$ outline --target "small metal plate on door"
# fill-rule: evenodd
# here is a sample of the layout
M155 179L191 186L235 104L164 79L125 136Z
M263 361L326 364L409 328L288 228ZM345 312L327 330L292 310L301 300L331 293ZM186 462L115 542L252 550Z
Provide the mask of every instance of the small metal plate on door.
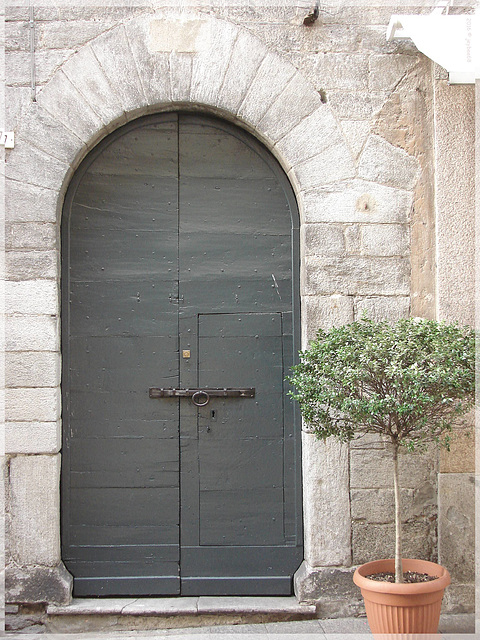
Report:
M183 350L182 353L182 357L185 359L189 359L191 356L191 351L189 350Z

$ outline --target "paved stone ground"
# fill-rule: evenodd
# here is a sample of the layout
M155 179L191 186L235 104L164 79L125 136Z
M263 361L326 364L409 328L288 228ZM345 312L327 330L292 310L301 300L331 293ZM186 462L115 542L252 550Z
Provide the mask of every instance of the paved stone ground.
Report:
M338 619L308 620L295 622L281 622L262 624L218 625L220 626L152 631L97 632L66 634L41 634L41 637L53 640L137 640L157 638L205 640L214 636L216 640L225 640L239 634L244 640L279 639L289 635L297 640L306 640L314 637L320 640L367 640L373 638L365 618L342 618ZM462 614L456 615L448 614L441 616L439 634L423 635L399 635L394 638L405 640L480 640L480 634L474 634L475 622L473 614ZM32 640L33 634L19 633L7 633L5 637L11 637L17 640ZM377 636L377 640L394 640L393 636Z

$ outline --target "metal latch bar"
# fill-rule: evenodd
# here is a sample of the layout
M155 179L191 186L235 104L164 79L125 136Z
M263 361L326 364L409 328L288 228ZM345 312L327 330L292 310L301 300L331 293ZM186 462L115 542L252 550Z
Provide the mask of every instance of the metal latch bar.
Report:
M193 397L194 395L199 393L206 394L210 397L237 397L250 398L255 397L255 388L195 388L191 389L161 388L149 388L149 397L152 398L186 397Z

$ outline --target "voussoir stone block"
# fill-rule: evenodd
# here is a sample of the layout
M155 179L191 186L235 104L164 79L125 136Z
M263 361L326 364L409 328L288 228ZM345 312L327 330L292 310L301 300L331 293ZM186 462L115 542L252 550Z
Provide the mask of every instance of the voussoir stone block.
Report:
M91 42L91 47L109 82L118 96L122 109L126 112L135 110L148 105L148 100L145 95L141 81L138 68L134 59L124 26L121 25L102 35Z
M19 138L26 142L35 141L35 146L65 163L73 163L81 150L84 146L83 142L79 136L57 118L53 116L36 101L25 112L17 129Z
M95 136L99 130L103 128L103 123L86 99L73 85L63 71L59 70L39 94L37 100L38 104L45 109L69 129L81 140L85 143L89 142L91 138Z
M193 62L193 58L190 54L173 52L169 56L169 71L171 96L172 102L188 102L190 98L190 90Z
M118 121L124 118L123 110L118 96L104 74L90 46L86 45L61 67L65 75L80 94L84 97L101 120L106 126L113 121Z
M6 178L36 186L52 190L58 193L61 189L65 177L70 169L69 165L55 157L40 150L20 139L13 150L9 154L5 169Z
M346 144L339 143L323 150L317 155L312 158L293 167L288 175L293 177L297 185L301 185L307 190L314 189L328 183L335 182L339 180L346 180L355 176L355 166L350 152Z
M394 146L379 136L371 135L369 138L359 159L358 174L360 178L388 185L401 189L413 189L419 176L419 164L416 158L410 155L402 149Z
M305 530L304 538L305 548L305 559L310 566L349 565L351 556L350 537L350 511L348 469L348 446L333 440L319 441L314 434L304 432L302 436L304 520Z
M18 455L9 460L9 479L8 500L10 536L9 536L11 557L19 566L32 565L43 565L47 567L56 567L60 561L60 504L59 491L60 455Z
M322 106L319 94L306 81L302 74L297 72L292 78L278 97L268 110L258 125L263 134L267 136L271 141L275 143L303 120ZM299 96L303 97L299 103Z
M230 111L236 113L245 97L250 86L258 71L260 65L268 53L267 47L256 38L252 37L248 32L242 29L238 31L238 36L233 46L229 62L217 100L217 105Z
M413 202L413 195L411 191L398 189L372 182L354 179L355 180L331 184L319 187L303 194L306 222L313 222L388 223L403 223L407 222Z
M125 26L127 36L139 74L140 79L148 104L154 105L169 102L171 98L168 58L168 52L155 47L154 39L155 27L160 21L163 29L168 29L170 33L176 29L180 29L181 21L160 20L149 17L142 19L130 20Z
M219 93L237 34L238 28L228 22L216 20L210 20L209 25L208 47L194 54L192 72L191 90L190 98L192 102L203 103L209 105L216 105L219 100Z
M259 123L269 107L281 92L296 72L295 67L289 63L284 61L276 54L269 52L262 61L246 95L238 111L238 115L247 122L254 126Z
M285 154L289 159L292 164L298 164L316 156L323 151L338 146L345 146L345 140L331 111L327 106L320 103L317 109L292 128L276 145L279 152Z
M21 282L7 281L5 287L6 299L5 310L7 314L34 315L55 315L58 311L58 286L56 282L51 280L30 280Z

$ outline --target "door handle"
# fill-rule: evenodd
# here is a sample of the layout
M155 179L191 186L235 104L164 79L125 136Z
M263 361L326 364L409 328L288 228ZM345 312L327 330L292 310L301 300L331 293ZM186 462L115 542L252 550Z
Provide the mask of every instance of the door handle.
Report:
M149 388L149 398L155 398L190 397L196 406L203 406L207 405L211 397L238 398L250 398L255 397L255 388L199 388L187 389L165 388Z

